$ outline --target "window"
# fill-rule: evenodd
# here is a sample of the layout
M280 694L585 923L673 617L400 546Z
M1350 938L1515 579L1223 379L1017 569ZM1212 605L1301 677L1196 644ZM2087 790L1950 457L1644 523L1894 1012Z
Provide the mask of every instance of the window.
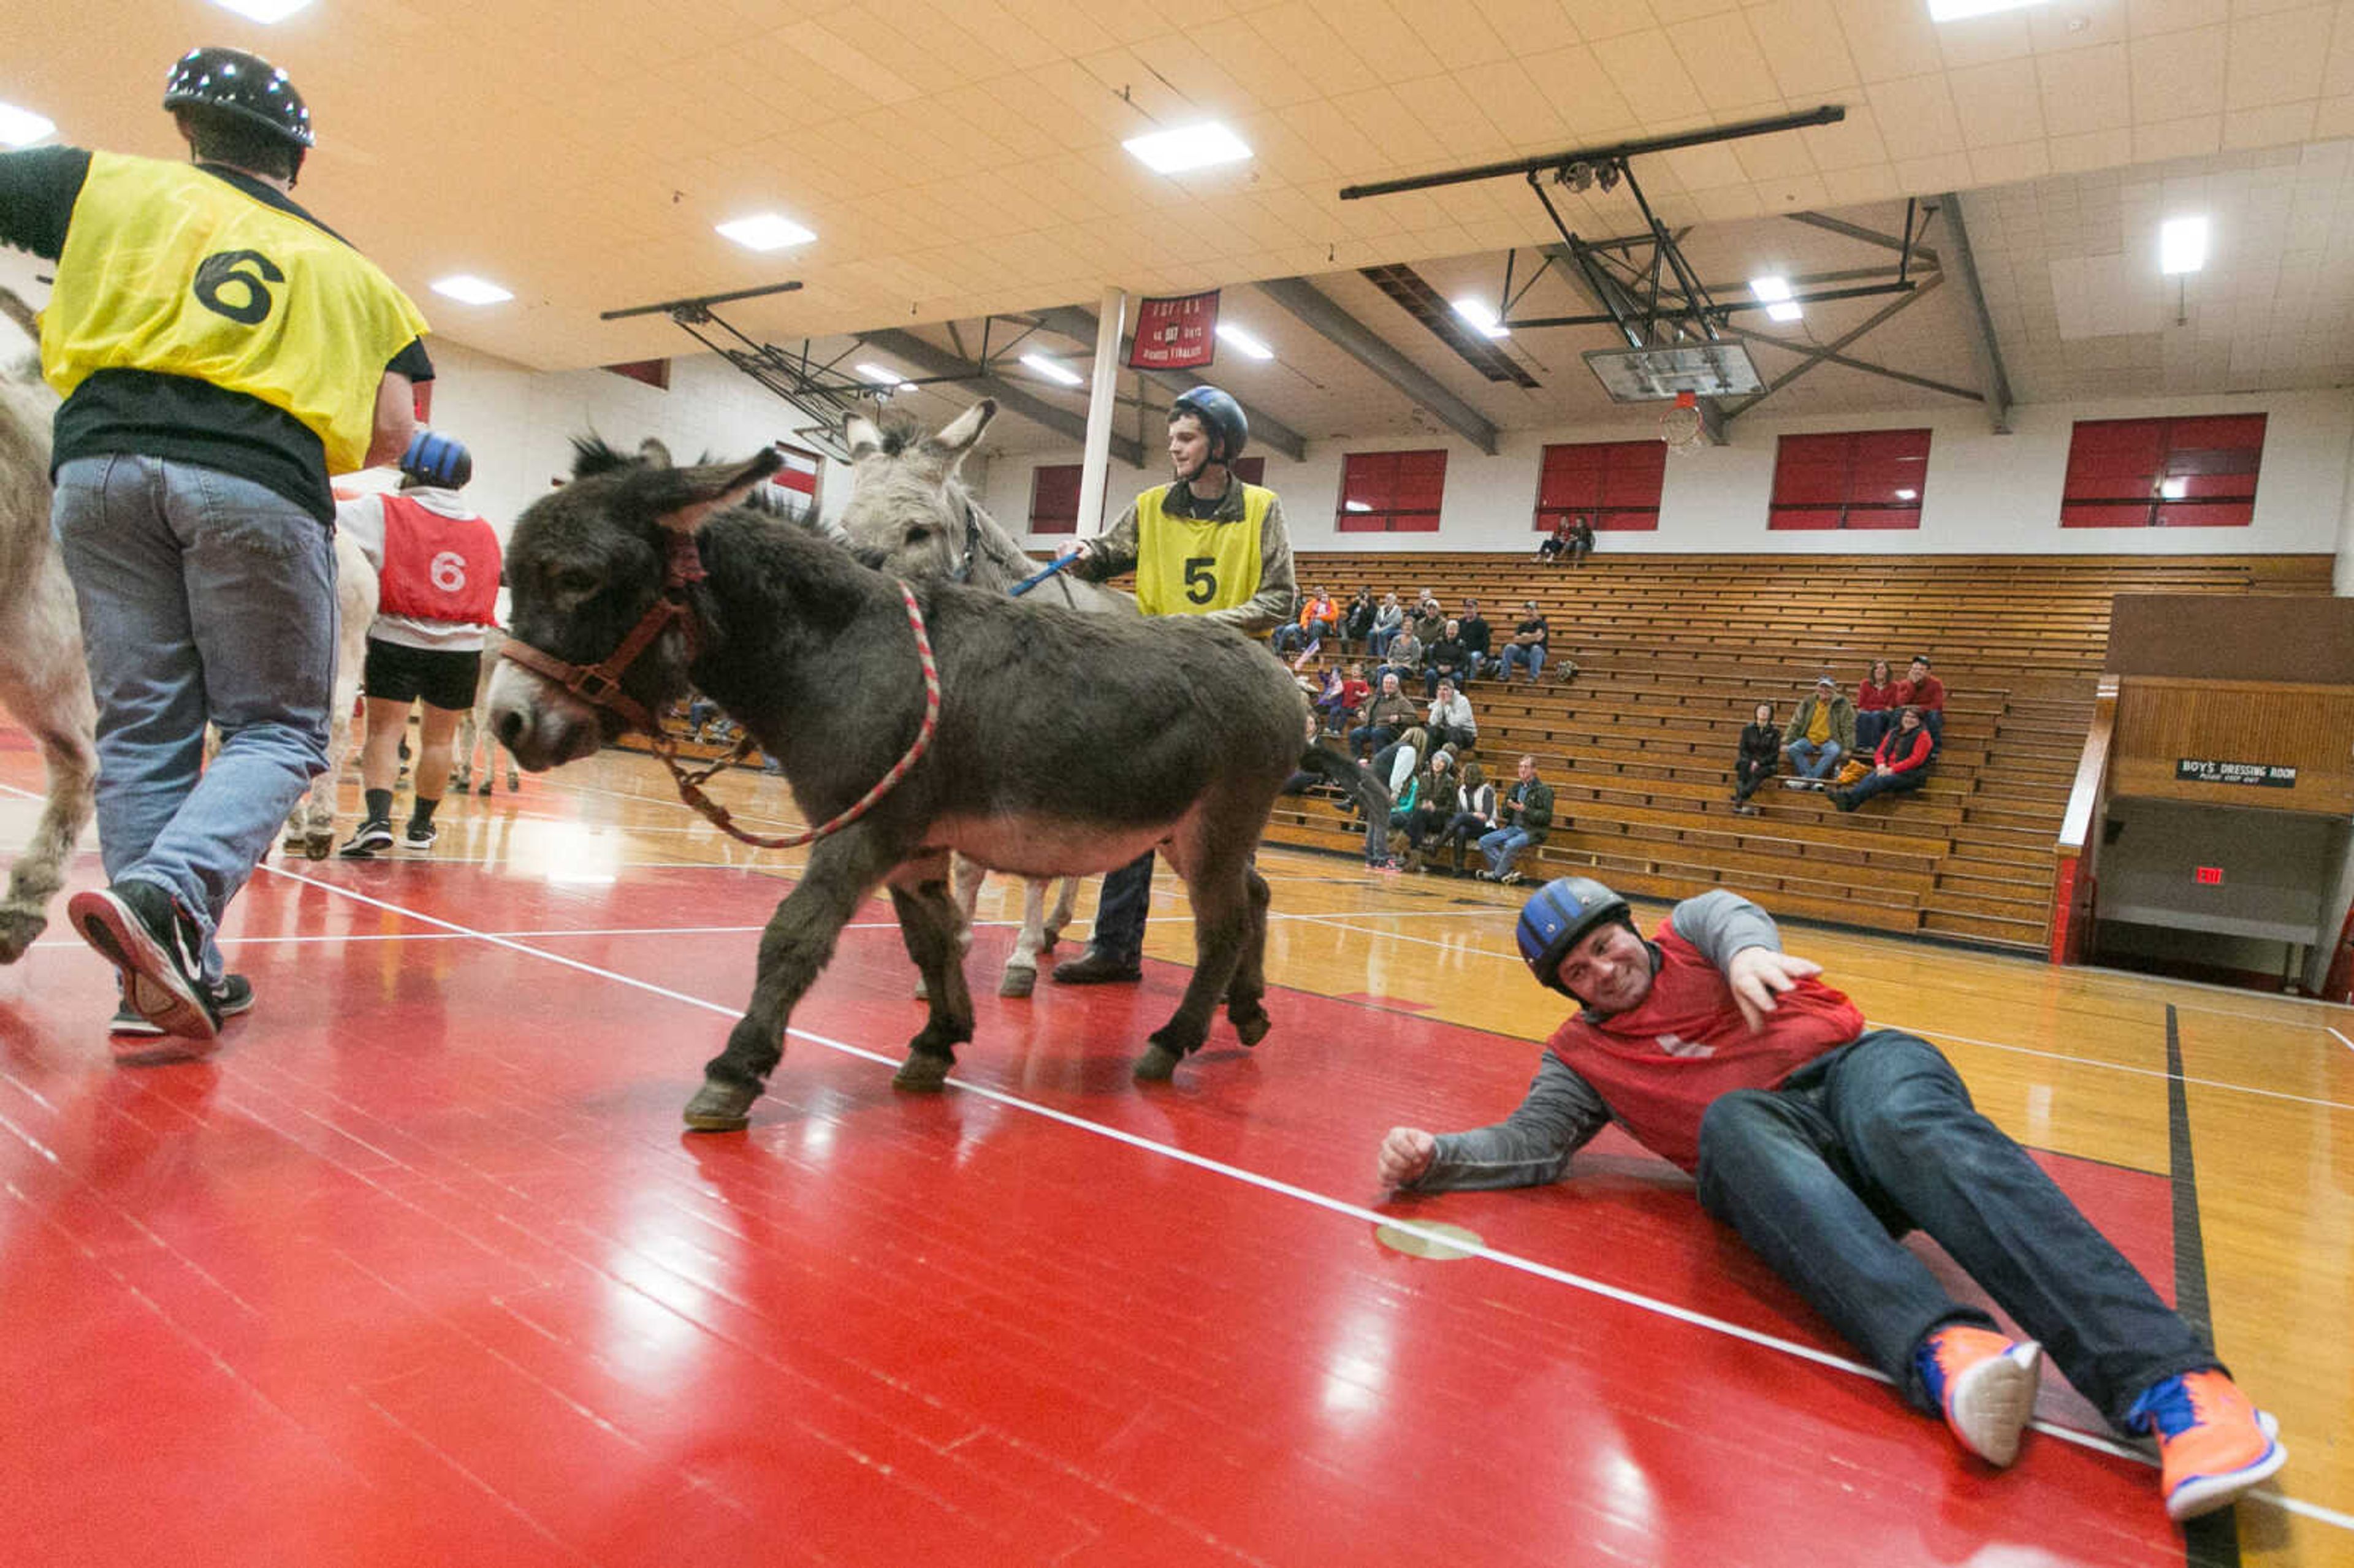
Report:
M1549 445L1543 450L1533 528L1550 534L1562 522L1585 515L1597 531L1657 531L1667 448L1659 440L1620 442Z
M1437 532L1446 467L1446 450L1437 450L1346 454L1335 529L1340 532Z
M2247 526L2251 522L2267 416L2255 415L2075 422L2060 517L2062 527Z
M1918 529L1932 431L1920 429L1780 437L1769 514L1769 530Z
M1041 465L1034 469L1028 531L1033 535L1076 535L1082 465Z

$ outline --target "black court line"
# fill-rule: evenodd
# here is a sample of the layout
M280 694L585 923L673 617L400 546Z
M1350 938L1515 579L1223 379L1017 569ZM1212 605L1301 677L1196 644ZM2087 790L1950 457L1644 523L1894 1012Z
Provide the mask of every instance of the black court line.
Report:
M2165 1014L2166 1029L2169 1155L2176 1309L2201 1341L2211 1347L2214 1340L2177 1011L2169 1002ZM2226 1509L2184 1522L2186 1568L2240 1568L2242 1562L2236 1509Z

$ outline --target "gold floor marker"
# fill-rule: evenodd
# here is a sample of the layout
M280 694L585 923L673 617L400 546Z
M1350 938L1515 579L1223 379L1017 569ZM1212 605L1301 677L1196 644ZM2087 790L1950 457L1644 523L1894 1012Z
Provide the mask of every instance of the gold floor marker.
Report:
M1479 1234L1458 1225L1417 1221L1413 1231L1388 1224L1375 1227L1375 1239L1385 1246L1408 1255L1437 1261L1454 1260L1474 1255L1474 1250L1485 1245ZM1448 1245L1458 1241L1462 1245Z

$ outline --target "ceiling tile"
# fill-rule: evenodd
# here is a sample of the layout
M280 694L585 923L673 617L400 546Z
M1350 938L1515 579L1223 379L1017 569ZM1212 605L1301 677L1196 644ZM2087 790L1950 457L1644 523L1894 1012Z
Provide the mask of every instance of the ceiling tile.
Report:
M1702 116L1707 109L1697 87L1684 69L1664 33L1656 30L1606 39L1593 45L1596 57L1641 123L1653 126L1683 116Z
M2221 142L2221 116L2207 115L2151 124L2137 124L2133 131L2134 159L2139 163L2205 154L2219 151Z
M1746 11L1749 25L1782 96L1791 100L1811 100L1851 90L1861 81L1830 0L1769 0Z
M2330 36L2335 17L2333 7L2316 6L2257 16L2241 16L2231 25L2225 106L2232 109L2252 108L2313 97L2319 91L2328 55L2319 41Z
M2221 112L2224 98L2224 73L2228 51L2228 28L2218 26L2175 32L2134 41L2128 49L2133 101L2142 118L2172 118Z
M1710 111L1729 117L1766 105L1778 106L1780 94L1776 80L1741 13L1676 24L1666 30L1669 40Z
M1943 73L1874 83L1868 89L1875 120L1890 155L1899 159L1925 155L1958 147L1961 139L1959 120L1953 102L1948 79Z
M2128 61L2124 45L2113 45L2038 58L2037 65L2042 90L2045 126L2049 134L2056 137L2128 126L2132 122Z
M2034 61L2022 58L1950 72L1951 92L1965 143L1972 148L2013 143L2043 134L2040 83ZM2217 84L2220 97L2220 70Z
M1546 96L1575 136L1588 141L1612 132L1635 130L1638 115L1590 48L1581 46L1531 57L1522 63L1539 90Z

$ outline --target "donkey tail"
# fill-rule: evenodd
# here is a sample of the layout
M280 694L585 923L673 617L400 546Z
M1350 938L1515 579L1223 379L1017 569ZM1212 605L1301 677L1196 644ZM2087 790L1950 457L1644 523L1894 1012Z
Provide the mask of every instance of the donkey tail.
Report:
M1351 758L1333 751L1324 746L1311 743L1301 753L1299 769L1316 774L1349 792L1369 821L1387 821L1393 803L1389 791L1372 771Z

